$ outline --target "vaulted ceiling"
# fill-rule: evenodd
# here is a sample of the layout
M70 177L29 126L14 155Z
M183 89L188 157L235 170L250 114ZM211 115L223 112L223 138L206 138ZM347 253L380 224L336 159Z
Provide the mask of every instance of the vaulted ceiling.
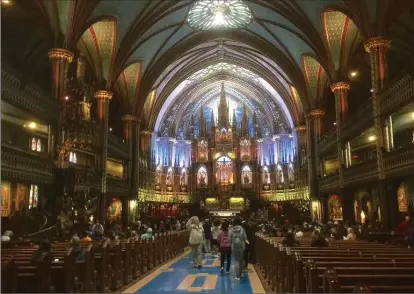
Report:
M208 96L208 89L224 80L229 84L229 93L237 91L256 103L255 107L270 118L268 99L272 101L290 127L304 123L304 113L312 109L325 107L325 88L331 82L350 79L348 75L355 54L362 49L362 43L369 38L379 36L393 37L398 35L401 40L396 42L407 53L413 41L399 30L395 23L412 33L412 26L407 28L403 25L408 22L407 11L413 11L409 0L283 0L275 1L253 0L215 0L245 4L252 14L246 27L233 29L196 30L188 24L189 11L200 1L150 0L11 0L9 7L2 7L2 22L8 25L8 38L12 36L13 26L17 29L23 21L30 22L31 29L37 31L38 40L33 40L31 46L41 52L45 52L39 42L55 47L61 47L83 54L99 85L115 92L124 110L139 115L151 130L160 124L159 113L163 116L169 112L162 110L173 105L186 105L180 108L183 119L188 111L198 111L197 107L189 106L194 99ZM220 63L239 70L222 69L210 74L205 70ZM32 50L21 39L20 44L26 48L21 50L23 55ZM248 76L246 72L258 77L260 81ZM206 4L209 0L201 0Z

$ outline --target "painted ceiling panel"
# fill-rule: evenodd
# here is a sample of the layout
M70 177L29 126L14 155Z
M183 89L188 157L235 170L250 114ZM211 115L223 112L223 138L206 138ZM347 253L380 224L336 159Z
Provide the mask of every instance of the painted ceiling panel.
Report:
M299 30L296 26L281 15L261 5L260 5L253 3L249 3L250 8L254 11L255 18L259 18L264 19L282 24L295 31L299 31Z
M135 45L139 43L140 41L145 39L147 37L169 26L175 24L184 23L185 19L186 11L187 13L188 7L186 6L172 13L168 14L153 25L146 31L142 34L136 42Z
M183 25L168 41L160 52L159 51L158 57L163 56L161 55L167 51L167 50L171 48L175 45L181 40L186 37L191 33L193 32L193 30L185 25Z
M325 84L327 76L325 71L318 61L312 57L308 56L303 56L302 62L306 80L307 80L308 84L312 97L313 101L316 103L323 93L323 88Z
M257 22L253 22L249 25L248 29L252 32L259 35L260 36L265 39L283 52L285 52L285 49L281 46L279 42L275 40L271 34L263 27L258 23Z
M158 50L162 45L165 41L176 28L172 27L154 36L145 42L134 52L130 58L130 60L142 60L142 72L145 73L147 67Z
M116 32L116 21L112 20L105 20L94 24L84 33L81 39L85 44L88 52L83 52L86 56L90 55L88 53L92 54L93 65L94 65L98 74L103 78L108 79L108 76L111 69L111 64L113 60L115 52Z
M299 109L299 112L302 113L303 113L303 107L299 93L298 93L296 88L292 86L290 86L291 94L295 102L295 106L296 104Z
M349 58L356 49L359 44L363 41L362 36L358 28L353 21L348 18L347 29L346 39L343 50L344 54L342 64L346 65Z
M135 103L135 100L134 102L136 92L140 78L140 64L141 63L137 62L128 66L118 78L118 84L121 90L124 97L127 97L131 107L133 107Z
M315 27L318 32L319 32L320 36L324 36L321 20L320 20L323 9L328 5L334 5L336 6L341 5L344 3L340 0L321 0L317 1L301 0L296 0L297 5L302 8L302 9L305 14ZM373 1L371 0L366 0L369 1Z
M64 1L58 1L58 7L60 19L60 27L62 32L66 37L66 33L68 28L68 23L70 23L73 16L74 2L76 1L70 0L66 0Z
M99 53L99 48L98 43L94 41L95 39L93 34L94 30L91 26L82 36L79 42L78 43L78 49L85 55L89 62L94 68L97 75L101 75L101 67L97 65L99 65L101 61Z
M301 39L297 36L290 32L282 28L272 24L264 24L281 40L283 40L283 45L290 49L289 50L299 67L300 65L301 59L301 55L304 53L313 53L313 51L311 47Z
M373 22L377 17L377 11L378 1L366 0L364 0L365 4L366 7L370 17L371 22Z
M335 69L339 69L341 61L341 53L342 41L344 36L345 26L347 20L347 16L340 12L336 11L326 11L323 15L323 22L324 26L325 36L332 58L333 64L334 62Z
M116 17L118 21L117 49L118 48L124 36L134 20L141 12L150 0L124 0L121 5L113 1L100 1L98 5L93 12L89 20L95 19L97 17L110 15Z

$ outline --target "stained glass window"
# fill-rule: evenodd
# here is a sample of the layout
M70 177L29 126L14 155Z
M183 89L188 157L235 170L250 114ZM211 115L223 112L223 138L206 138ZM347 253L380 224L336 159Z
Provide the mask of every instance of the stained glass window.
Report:
M76 164L77 162L77 156L75 152L70 152L69 155L69 162L71 162Z
M188 79L191 80L197 80L206 78L218 72L223 72L232 73L238 76L241 76L249 79L256 80L259 78L256 74L245 68L236 65L223 62L222 62L208 66L205 68L198 71L191 75Z
M36 151L37 145L36 144L36 140L37 139L33 138L31 140L31 149L32 151Z
M191 28L198 30L225 29L237 29L246 27L252 20L252 14L247 5L240 0L198 0L191 7L188 16L188 23Z
M38 186L36 185L30 185L29 203L29 209L37 207L38 203Z

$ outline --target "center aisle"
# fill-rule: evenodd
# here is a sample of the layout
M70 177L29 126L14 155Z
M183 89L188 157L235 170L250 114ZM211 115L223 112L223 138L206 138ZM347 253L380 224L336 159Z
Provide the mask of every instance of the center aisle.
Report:
M201 292L212 293L266 293L257 275L253 266L249 264L248 273L239 281L234 281L231 275L224 275L220 274L220 259L203 254L203 266L201 270L193 268L190 259L190 254L187 253L165 264L123 292L124 293L151 293L158 292L181 293L197 293Z

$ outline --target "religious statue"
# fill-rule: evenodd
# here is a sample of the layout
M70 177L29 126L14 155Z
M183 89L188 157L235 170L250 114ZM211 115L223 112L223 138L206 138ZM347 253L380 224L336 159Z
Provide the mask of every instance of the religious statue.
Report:
M283 176L283 172L281 168L278 168L277 171L277 183L280 184L284 182Z
M249 185L250 183L250 179L248 175L246 173L244 176L244 183L245 185Z
M206 181L204 173L201 174L199 179L201 179L199 181L200 185L205 185L206 183Z
M294 170L293 166L290 166L288 170L288 179L290 183L293 183L294 181Z

